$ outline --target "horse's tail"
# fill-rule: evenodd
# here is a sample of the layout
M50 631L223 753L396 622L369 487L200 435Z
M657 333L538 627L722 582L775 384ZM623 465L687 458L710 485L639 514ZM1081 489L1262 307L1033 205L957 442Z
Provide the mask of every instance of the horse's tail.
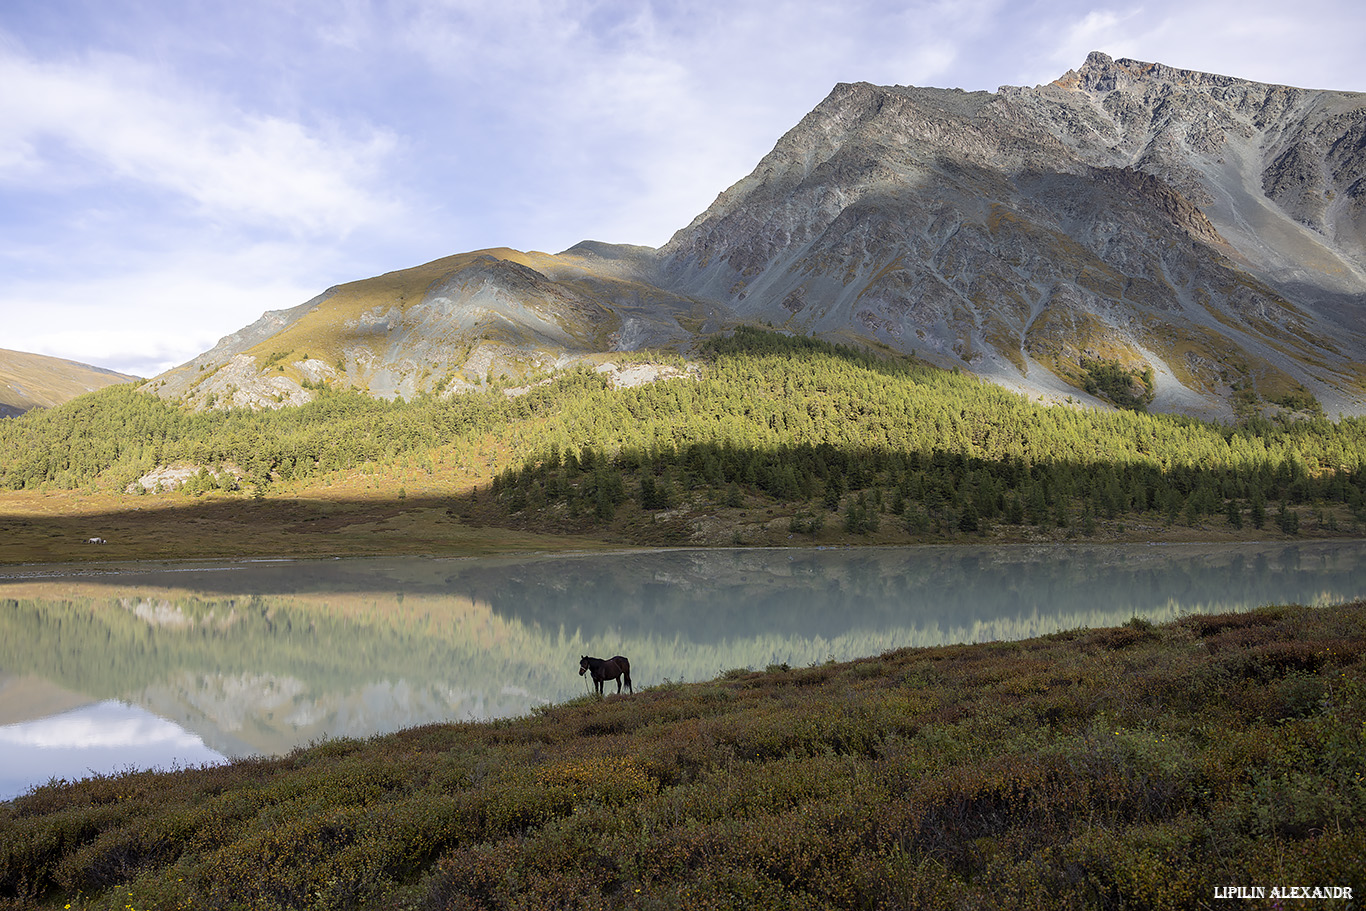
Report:
M628 659L623 656L616 656L613 660L617 662L622 672L625 684L629 692L633 693L633 687L630 674L630 663Z

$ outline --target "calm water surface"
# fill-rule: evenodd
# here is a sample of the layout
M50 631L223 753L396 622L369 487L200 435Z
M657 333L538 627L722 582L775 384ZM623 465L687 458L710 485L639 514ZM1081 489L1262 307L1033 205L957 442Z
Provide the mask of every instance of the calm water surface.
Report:
M1160 623L1186 613L1243 610L1274 603L1332 603L1366 596L1366 541L1292 545L1056 546L654 551L604 555L478 559L373 559L0 569L0 800L47 781L144 767L190 765L291 749L327 737L364 737L426 722L512 716L586 692L576 666L581 654L630 656L636 686L709 679L728 669L854 658L899 647L1028 637L1061 629L1118 625L1137 615Z

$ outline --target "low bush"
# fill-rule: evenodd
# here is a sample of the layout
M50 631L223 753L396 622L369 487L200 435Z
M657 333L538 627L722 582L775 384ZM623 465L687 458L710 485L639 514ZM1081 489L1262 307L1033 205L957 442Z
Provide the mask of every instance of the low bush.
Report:
M1291 607L1049 636L1030 641L894 651L856 662L729 674L713 682L662 685L630 696L576 699L513 721L426 726L371 740L326 743L279 758L167 773L143 772L50 784L0 807L0 907L143 908L742 908L907 907L1188 908L1211 904L1216 885L1332 885L1366 891L1366 603L1326 608Z

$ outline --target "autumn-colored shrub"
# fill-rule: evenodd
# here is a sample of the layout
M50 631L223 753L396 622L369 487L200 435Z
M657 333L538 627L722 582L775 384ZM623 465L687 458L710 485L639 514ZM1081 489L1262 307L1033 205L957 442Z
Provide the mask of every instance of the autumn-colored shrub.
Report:
M0 806L0 907L151 908L776 908L880 907L1187 908L1210 904L1215 885L1312 883L1366 889L1366 602L1327 608L1290 607L1110 630L1083 630L1021 642L896 650L858 662L738 673L698 684L665 684L630 696L584 697L515 720L426 726L367 741L333 741L281 757L171 773L140 772L48 785Z

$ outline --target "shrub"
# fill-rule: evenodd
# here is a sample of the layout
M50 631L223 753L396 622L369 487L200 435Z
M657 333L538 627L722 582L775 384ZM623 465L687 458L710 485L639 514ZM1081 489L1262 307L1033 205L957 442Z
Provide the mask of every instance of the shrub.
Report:
M173 773L140 773L48 786L0 807L0 903L28 906L325 908L724 907L1189 907L1207 900L1212 884L1326 881L1361 889L1366 811L1366 602L1321 610L1287 608L1066 633L1020 642L901 650L854 662L736 674L733 679L654 688L629 699L585 699L543 708L526 718L485 724L431 725L368 741L330 742L283 757Z

